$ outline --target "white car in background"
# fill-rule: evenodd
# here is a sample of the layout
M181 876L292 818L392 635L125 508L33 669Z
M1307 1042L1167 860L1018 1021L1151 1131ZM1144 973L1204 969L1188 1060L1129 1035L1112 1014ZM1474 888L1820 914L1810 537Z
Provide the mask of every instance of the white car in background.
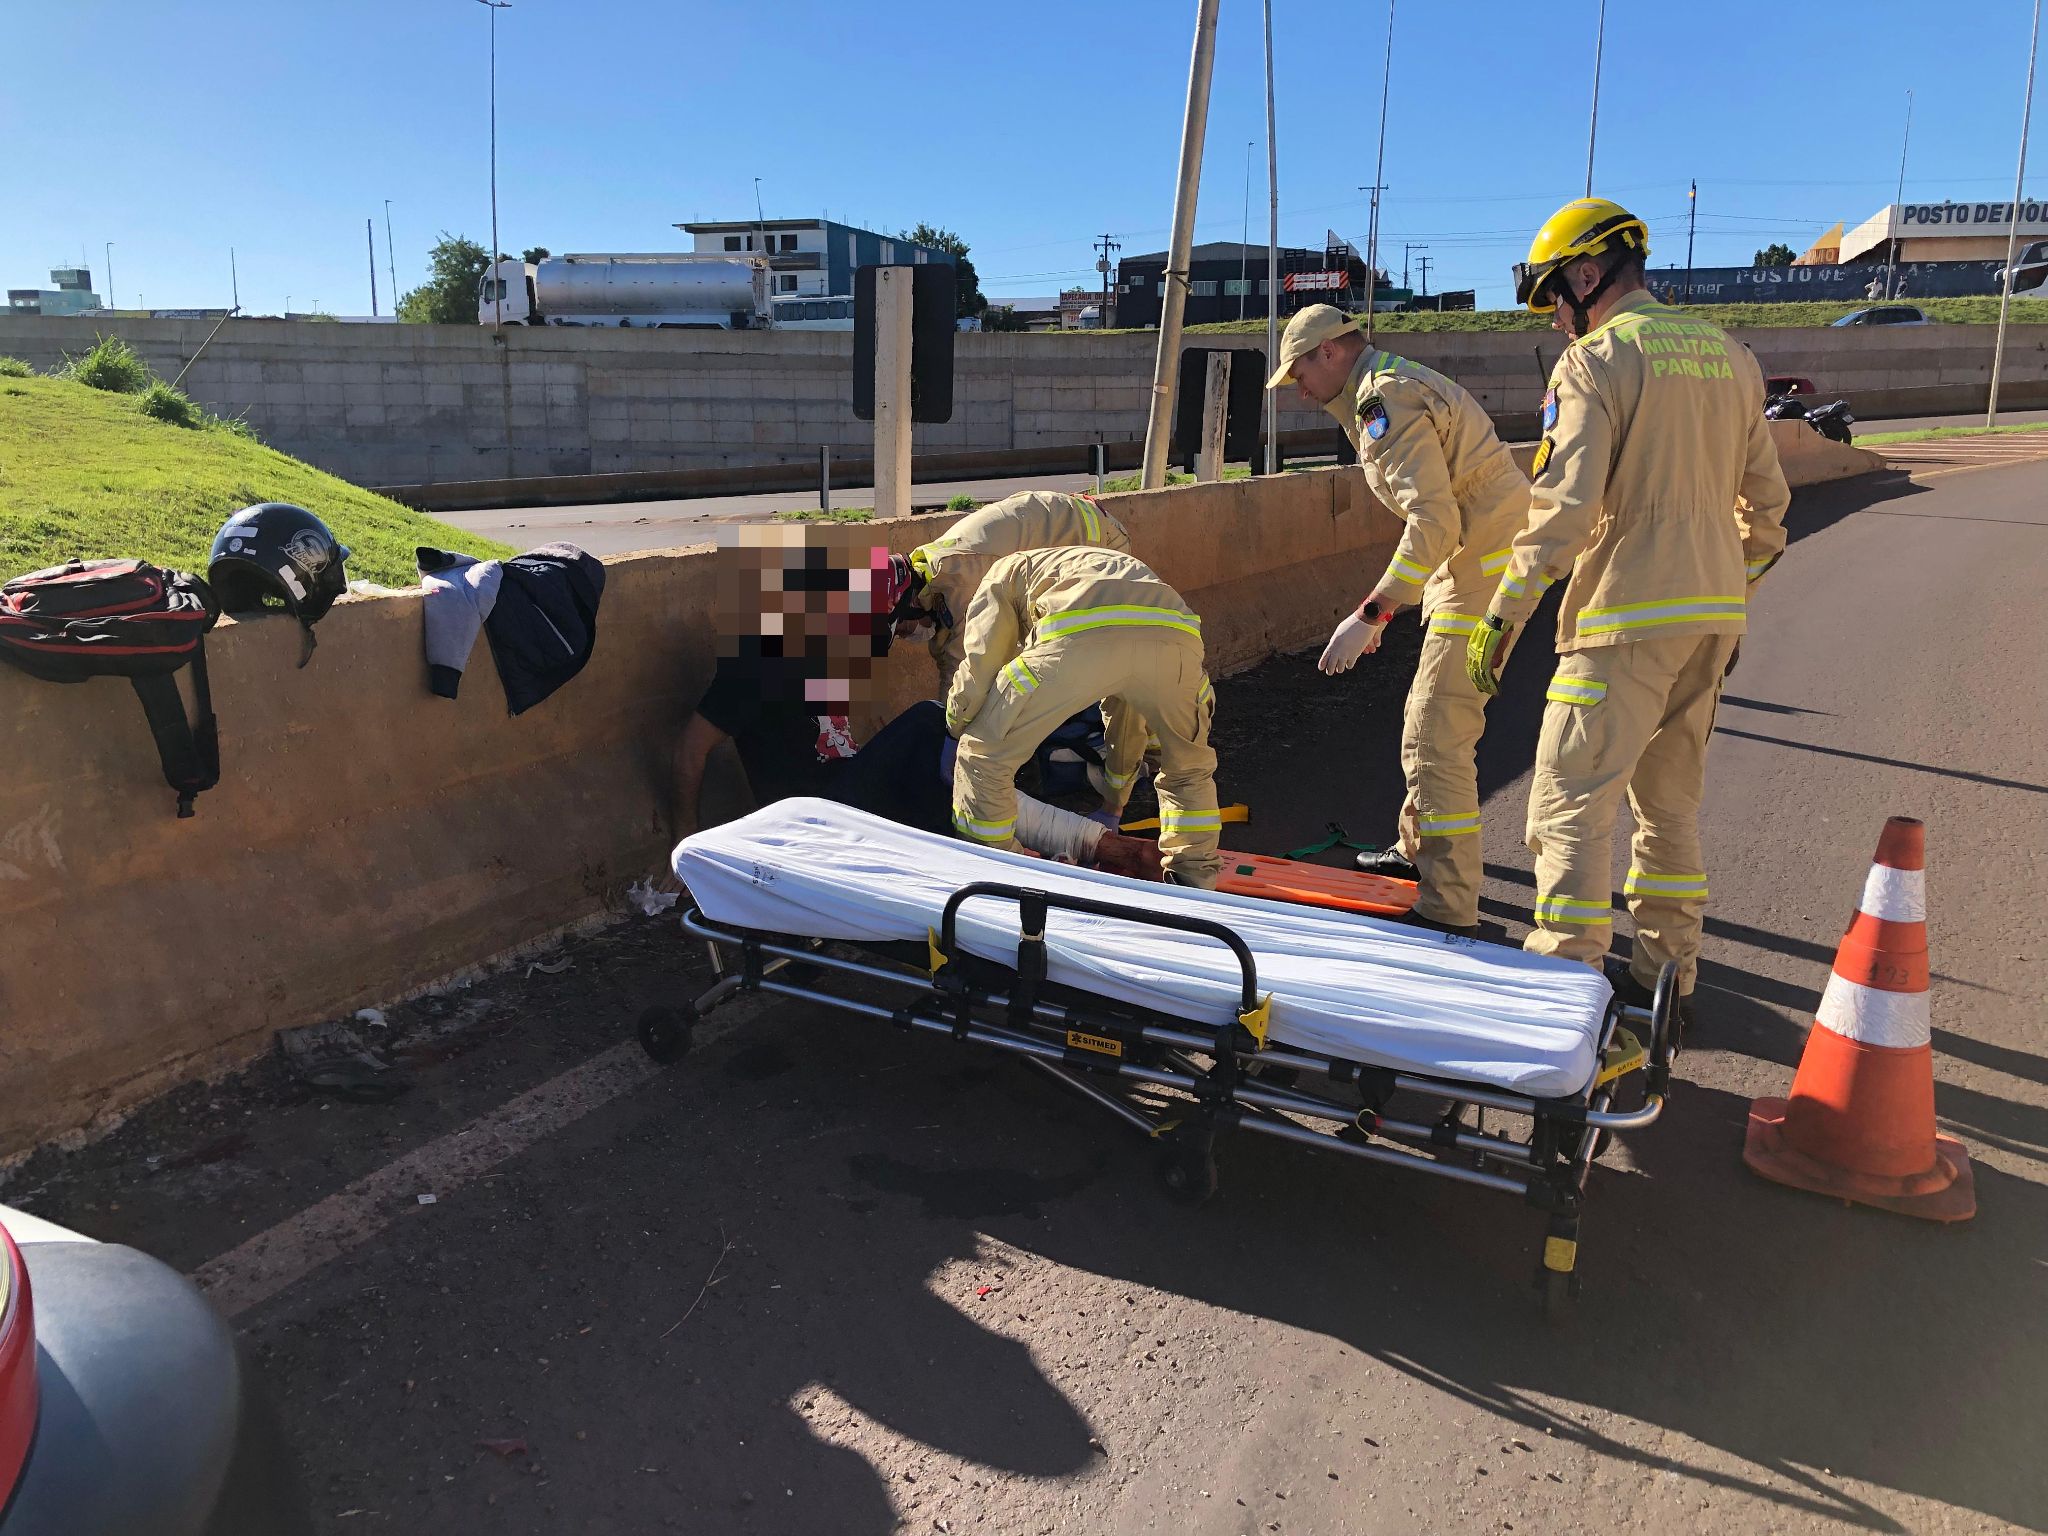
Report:
M2011 269L2013 276L2013 292L2018 293L2038 291L2048 279L2048 240L2029 243L2021 252ZM2001 285L2005 282L2007 269L2002 268L1997 275Z

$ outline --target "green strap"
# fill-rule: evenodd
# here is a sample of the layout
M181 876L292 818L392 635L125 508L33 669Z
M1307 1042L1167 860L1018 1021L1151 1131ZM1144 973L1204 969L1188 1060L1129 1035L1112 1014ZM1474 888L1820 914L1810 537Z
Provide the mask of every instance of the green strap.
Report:
M1325 852L1339 846L1365 852L1381 851L1374 846L1360 843L1350 838L1347 831L1339 823L1332 821L1325 824L1329 835L1317 842L1290 851L1283 856L1290 860L1299 860Z

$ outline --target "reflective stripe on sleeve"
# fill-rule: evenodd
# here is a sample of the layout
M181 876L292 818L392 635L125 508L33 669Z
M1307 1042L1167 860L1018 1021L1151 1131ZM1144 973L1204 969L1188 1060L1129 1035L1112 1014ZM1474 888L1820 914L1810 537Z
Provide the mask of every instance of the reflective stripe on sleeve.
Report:
M982 821L970 817L962 810L955 808L952 819L955 829L963 835L977 841L995 843L1007 842L1013 838L1016 818L1012 817L998 821Z
M1440 634L1470 636L1480 624L1479 616L1440 612L1431 614L1427 630L1432 634Z
M1199 616L1184 611L1136 605L1073 610L1049 615L1039 621L1035 630L1035 638L1043 640L1101 627L1126 627L1153 626L1177 629L1199 638L1202 632Z
M1021 656L1010 662L1003 670L1003 674L1019 692L1027 694L1035 690L1039 685L1039 681Z
M1077 496L1076 500L1080 510L1087 542L1092 545L1101 544L1101 529L1099 517L1092 503L1085 496Z
M1705 874L1654 874L1632 867L1625 878L1624 894L1667 897L1676 899L1705 901L1708 897L1708 883Z
M1214 698L1214 690L1212 681L1204 674L1197 693L1197 699L1198 705L1209 704Z
M1576 631L1581 635L1608 633L1673 624L1743 619L1746 614L1746 600L1742 595L1688 597L1581 610L1575 620Z
M1586 900L1557 896L1541 897L1536 904L1535 917L1539 924L1543 922L1574 925L1606 925L1612 921L1611 902Z
M1546 691L1547 701L1589 707L1603 702L1608 686L1605 681L1583 677L1553 676Z
M1554 578L1538 573L1528 577L1509 576L1501 583L1501 594L1512 600L1518 600L1527 595L1533 582L1535 593L1541 596L1554 582Z
M1386 572L1388 576L1411 585L1421 584L1427 580L1430 573L1428 569L1403 556L1397 555L1390 562Z
M1449 837L1475 834L1481 832L1481 814L1476 812L1441 815L1417 814L1417 834L1422 837Z
M1776 556L1748 562L1746 569L1746 580L1753 582L1766 572L1775 562Z
M1511 557L1512 550L1505 548L1483 556L1480 567L1481 575L1493 575L1505 570Z

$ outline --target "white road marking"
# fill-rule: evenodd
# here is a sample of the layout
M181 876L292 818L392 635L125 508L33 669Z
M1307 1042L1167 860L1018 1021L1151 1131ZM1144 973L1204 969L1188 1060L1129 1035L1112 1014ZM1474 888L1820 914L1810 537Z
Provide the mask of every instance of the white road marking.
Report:
M428 1190L443 1198L500 1164L663 1072L633 1040L617 1045L550 1079L492 1111L394 1161L201 1265L192 1276L216 1307L230 1320L287 1290L317 1268L375 1238L401 1216L412 1215L419 1241L431 1243L434 1215L419 1208L418 1194ZM693 1039L698 1049L743 1026L782 1000L769 996L728 1002L714 1022L697 1024Z

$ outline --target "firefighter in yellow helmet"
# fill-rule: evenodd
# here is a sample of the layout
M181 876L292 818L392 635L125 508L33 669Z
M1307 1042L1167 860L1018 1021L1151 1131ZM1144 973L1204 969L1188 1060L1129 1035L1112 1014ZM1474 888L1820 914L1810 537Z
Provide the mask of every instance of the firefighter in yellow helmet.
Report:
M1717 327L1656 303L1643 284L1648 241L1644 222L1610 201L1590 198L1568 203L1541 228L1516 276L1517 299L1571 337L1544 398L1529 525L1515 538L1507 570L1467 653L1474 685L1494 692L1505 646L1551 584L1569 576L1556 629L1559 656L1538 747L1526 836L1536 859L1537 905L1527 949L1602 965L1611 938L1611 831L1625 793L1637 824L1624 892L1636 931L1629 975L1618 986L1625 999L1645 1002L1664 962L1676 962L1681 998L1693 992L1708 885L1697 825L1708 741L1722 685L1745 629L1748 592L1783 552L1789 493L1763 413L1764 382L1754 357Z
M1337 419L1358 451L1368 485L1406 524L1392 558L1363 603L1338 626L1319 661L1322 671L1336 676L1379 648L1387 621L1401 608L1419 603L1427 632L1404 714L1402 759L1406 786L1397 846L1357 858L1367 872L1417 880L1421 890L1410 920L1441 930L1476 935L1483 870L1475 751L1484 726L1485 695L1471 682L1464 649L1507 562L1509 542L1528 516L1529 486L1484 410L1463 387L1431 369L1367 344L1353 321L1329 305L1313 305L1291 318L1281 344L1281 364L1267 387L1293 383L1304 401L1321 406Z
M955 522L942 536L912 551L906 559L907 588L896 609L900 633L931 625L929 648L939 669L941 693L948 688L964 654L958 621L964 619L984 574L1001 557L1024 550L1090 545L1129 553L1131 541L1121 523L1086 495L1027 490L992 503Z
M1183 884L1212 889L1220 873L1220 818L1214 782L1215 754L1208 742L1215 695L1205 670L1200 620L1174 590L1131 555L1101 548L1069 547L1018 552L995 562L982 581L963 622L963 658L946 700L946 726L959 740L954 779L953 825L961 835L989 847L1014 847L1017 822L1016 772L1053 730L1079 710L1102 700L1106 737L1107 811L1120 811L1150 734L1158 740L1159 847L1167 877Z

